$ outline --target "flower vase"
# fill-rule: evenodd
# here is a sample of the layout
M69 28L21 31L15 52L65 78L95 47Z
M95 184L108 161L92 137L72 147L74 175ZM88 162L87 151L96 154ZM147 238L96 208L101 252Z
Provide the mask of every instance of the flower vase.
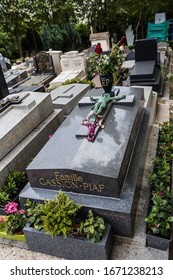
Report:
M112 89L113 81L113 74L111 73L107 74L100 74L100 81L102 86L104 90L104 93L111 93Z

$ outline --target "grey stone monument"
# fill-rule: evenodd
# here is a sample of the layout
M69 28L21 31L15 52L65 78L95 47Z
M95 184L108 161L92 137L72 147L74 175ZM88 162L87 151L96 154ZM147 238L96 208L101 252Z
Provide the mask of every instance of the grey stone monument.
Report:
M95 89L88 92L85 97L73 110L50 140L38 154L26 170L29 180L29 182L20 194L20 201L23 206L28 198L37 201L53 198L58 191L61 190L68 194L75 202L80 204L86 209L90 208L96 213L104 217L106 222L110 223L113 227L114 234L131 237L133 236L133 232L138 196L140 189L140 182L144 164L143 155L145 151L145 145L147 141L148 125L151 113L151 108L144 108L144 90L141 88L136 88L120 87L119 96L126 94L127 100L123 99L109 104L109 109L105 117L105 121L104 128L99 128L94 142L87 141L86 134L77 135L82 122L88 115L91 110L92 104L85 99L90 96L99 96L103 93L103 89Z

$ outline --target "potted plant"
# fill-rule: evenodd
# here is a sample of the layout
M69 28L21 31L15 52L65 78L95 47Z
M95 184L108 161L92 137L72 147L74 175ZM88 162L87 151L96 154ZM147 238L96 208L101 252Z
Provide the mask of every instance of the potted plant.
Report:
M147 223L147 246L153 247L162 250L166 250L172 240L172 236L171 231L172 231L173 213L173 195L168 191L159 191L161 192L152 193L152 199L151 197L152 205L150 211L146 219L145 220Z
M68 259L106 259L110 257L112 245L111 225L105 224L103 219L93 214L91 210L88 213L87 217L83 218L84 214L80 205L76 205L69 197L69 196L60 191L54 200L46 200L42 203L35 203L28 201L26 205L28 214L29 216L28 223L23 229L29 250L40 252Z
M27 214L25 210L23 209L19 209L19 207L18 203L13 202L9 202L9 203L5 205L4 210L7 215L8 216L0 216L0 237L2 238L6 238L12 240L22 241L22 242L26 241L23 233L23 229L27 222Z
M158 142L157 155L154 161L154 171L150 174L148 182L150 186L151 190L151 199L150 201L148 215L145 220L147 223L147 231L146 240L147 246L153 247L162 250L166 250L168 247L172 239L172 233L173 211L173 205L172 182L172 169L173 147L173 133L172 126L168 123L164 123L160 128Z
M98 73L99 71L101 84L105 92L106 93L110 93L112 88L113 83L116 82L120 74L120 69L122 65L123 61L123 55L119 47L115 43L112 48L112 51L108 54L101 54L98 58L96 66Z
M18 196L20 192L25 185L27 181L26 173L24 172L17 171L12 171L7 177L4 186L1 187L0 192L0 213L1 215L5 215L4 207L5 205L6 204L11 201L16 201L18 200Z

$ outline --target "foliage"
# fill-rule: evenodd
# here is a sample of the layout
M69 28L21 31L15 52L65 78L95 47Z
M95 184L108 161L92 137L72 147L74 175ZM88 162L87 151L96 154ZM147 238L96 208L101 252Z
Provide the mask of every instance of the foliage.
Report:
M0 207L4 207L4 205L10 201L10 199L8 193L7 193L4 191L0 191Z
M62 192L59 192L56 196L54 200L45 200L44 203L37 206L35 213L36 218L41 219L40 224L42 220L42 226L43 230L47 232L53 236L58 235L62 233L65 238L72 229L73 221L78 212L80 208L80 206L75 204L69 197ZM28 222L32 222L31 217ZM34 224L36 223L36 219L35 218Z
M173 195L169 192L158 192L154 193L153 191L151 200L152 202L152 206L150 211L149 214L145 220L148 224L148 229L149 227L148 233L151 233L155 235L167 238L169 238L171 230L171 224L173 221Z
M91 54L87 60L87 71L86 69L87 73L87 78L90 80L92 80L95 75L97 71L96 67L98 58L98 55L97 55L93 53L92 56Z
M81 219L81 206L74 203L69 197L69 196L60 191L56 196L54 200L45 200L44 203L39 203L33 202L28 200L26 204L28 216L28 223L36 229L45 231L53 236L61 234L65 237L68 235L83 236L87 238L93 242L99 242L103 234L105 229L104 220L100 217L93 214L91 210L88 211L88 215L86 219Z
M4 229L8 235L12 235L16 233L20 233L26 224L27 222L27 215L26 211L22 209L18 209L18 205L17 203L9 202L10 203L6 204L4 208L6 213L9 215L0 220L1 229Z
M103 218L98 216L94 216L92 211L90 209L88 212L88 216L86 220L85 221L81 221L80 226L80 231L82 235L83 235L92 242L95 243L96 243L100 242L101 238L102 237L105 230L105 226Z
M107 55L105 54L100 55L97 61L97 66L96 66L99 73L103 74L116 73L117 75L117 72L120 68L123 62L123 56L119 47L115 44L114 44L112 48L112 49L111 53Z
M81 38L82 44L82 49L88 48L90 45L89 37L90 33L90 31L89 26L83 23L78 23L80 24L77 24L75 28L79 33Z
M5 187L3 188L5 192L9 194L10 197L12 197L18 193L23 188L27 181L26 173L24 172L16 171L12 171L8 176L5 183Z
M0 195L0 205L3 207L6 203L12 199L19 193L26 183L27 181L26 173L24 172L16 171L12 171L7 177L6 182L5 180L5 184L2 188L1 186Z
M54 1L50 0L43 1L39 0L15 0L11 1L7 0L1 0L0 9L0 26L9 37L8 42L5 40L6 36L5 33L1 42L6 42L12 44L15 36L16 43L12 48L18 48L18 54L21 58L23 56L21 46L21 39L26 38L28 30L31 30L33 37L33 44L37 51L37 46L34 34L38 34L45 24L49 26L54 25L73 24L79 32L82 38L81 48L88 47L89 39L89 30L92 25L94 33L98 32L109 31L111 36L116 33L118 38L121 38L128 25L132 25L135 35L135 39L145 38L146 34L147 26L148 21L154 20L155 13L164 11L167 15L167 19L173 18L173 0L163 0L149 0L151 1L143 0L110 0L112 1L103 0L63 0L65 1L58 0ZM27 51L30 46L25 45ZM5 44L1 43L4 49ZM70 41L66 41L67 46ZM7 46L4 51L8 51ZM54 48L54 46L50 46L49 48Z
M0 53L1 53L6 57L10 57L12 53L12 51L14 39L11 35L10 37L8 33L4 31L2 27L0 27Z
M90 88L94 88L94 83L88 80L74 79L70 79L72 80L66 80L62 85L74 84L75 83L84 84L88 84L92 87Z
M82 45L81 38L79 32L75 29L73 25L69 24L63 24L59 25L55 24L56 25L45 25L41 31L40 34L43 45L44 50L52 49L56 49L61 50L65 52L72 50L80 50Z
M171 125L166 121L160 128L159 135L159 139L157 151L157 155L154 161L154 168L153 173L149 175L148 181L151 188L151 198L148 216L147 216L145 220L147 223L148 230L146 231L150 234L156 235L162 237L169 238L171 231L171 225L173 221L173 195L170 188L171 184L171 174L173 154L173 129Z
M32 200L27 200L26 204L28 216L28 223L34 227L35 228L39 230L42 230L43 228L43 222L42 217L44 213L43 212L42 208L42 204L36 202L30 201Z

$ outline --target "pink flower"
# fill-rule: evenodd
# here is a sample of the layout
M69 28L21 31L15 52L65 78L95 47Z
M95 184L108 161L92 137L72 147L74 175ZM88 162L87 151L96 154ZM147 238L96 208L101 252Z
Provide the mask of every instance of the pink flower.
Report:
M4 209L7 214L11 214L17 212L18 203L13 202L9 202L9 203L5 205Z
M25 213L25 210L22 209L17 211L18 214L22 214Z
M52 136L52 134L49 134L48 136L49 140Z

